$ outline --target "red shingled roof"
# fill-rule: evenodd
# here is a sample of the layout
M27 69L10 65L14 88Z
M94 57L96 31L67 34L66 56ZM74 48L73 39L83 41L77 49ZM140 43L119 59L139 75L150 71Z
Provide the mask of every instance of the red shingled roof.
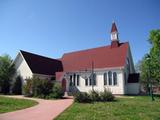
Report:
M111 33L114 32L118 32L115 22L112 23Z
M63 71L77 71L91 68L92 60L94 63L94 68L99 68L116 67L121 67L125 65L125 60L128 48L128 42L124 43L122 43L118 46L120 47L113 48L112 49L110 45L108 46L101 47L85 50L69 53L64 54L61 59L63 66Z

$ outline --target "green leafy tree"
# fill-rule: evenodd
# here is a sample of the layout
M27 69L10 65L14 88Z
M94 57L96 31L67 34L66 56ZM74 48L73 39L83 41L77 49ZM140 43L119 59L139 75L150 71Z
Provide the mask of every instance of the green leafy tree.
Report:
M149 77L149 71L150 73L147 59L147 53L140 62L139 60L138 66L137 64L138 68L137 66L139 73L140 71L140 82L144 87L147 93L151 92L150 91L149 84L149 79L150 75Z
M151 45L150 54L149 52L150 57L150 61L151 73L151 77L153 80L153 81L158 83L159 85L160 83L160 29L158 30L152 30L150 33L149 37L149 41Z
M10 87L13 75L14 75L15 71L14 64L12 64L12 60L10 56L8 55L4 55L0 56L0 92L2 92L4 94L8 94L10 91Z
M156 85L160 85L160 30L151 30L149 36L149 40L148 40L151 45L151 47L149 53L150 54L146 54L141 61L138 62L136 66L137 71L141 72L140 73L140 81L145 87L148 92L150 91L149 86L149 85L152 81L152 84Z

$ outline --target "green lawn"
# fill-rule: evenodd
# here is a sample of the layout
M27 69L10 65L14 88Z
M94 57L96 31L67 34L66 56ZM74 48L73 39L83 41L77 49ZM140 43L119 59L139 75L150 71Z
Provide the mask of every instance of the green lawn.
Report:
M22 109L33 106L34 105L38 104L38 103L32 100L17 99L13 98L4 97L0 96L0 113L10 112L13 111Z
M160 120L160 98L156 98L156 101L152 102L150 97L144 96L143 97L137 96L138 97L128 98L117 98L115 102L105 102L107 103L100 102L89 104L85 104L75 103L54 120Z

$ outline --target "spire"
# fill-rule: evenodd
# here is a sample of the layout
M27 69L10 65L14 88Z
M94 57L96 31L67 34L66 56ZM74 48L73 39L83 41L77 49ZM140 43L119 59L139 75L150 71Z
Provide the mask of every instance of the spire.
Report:
M118 32L115 22L113 20L111 30L111 48L114 48L119 46L119 43Z
M115 32L119 33L118 32L115 22L113 20L112 24L111 33Z

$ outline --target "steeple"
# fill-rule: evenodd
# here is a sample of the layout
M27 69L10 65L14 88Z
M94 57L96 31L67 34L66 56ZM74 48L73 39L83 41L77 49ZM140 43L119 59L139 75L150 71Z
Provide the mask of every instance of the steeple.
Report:
M115 22L113 20L112 24L111 33L111 48L114 48L119 46L119 43L118 32Z

